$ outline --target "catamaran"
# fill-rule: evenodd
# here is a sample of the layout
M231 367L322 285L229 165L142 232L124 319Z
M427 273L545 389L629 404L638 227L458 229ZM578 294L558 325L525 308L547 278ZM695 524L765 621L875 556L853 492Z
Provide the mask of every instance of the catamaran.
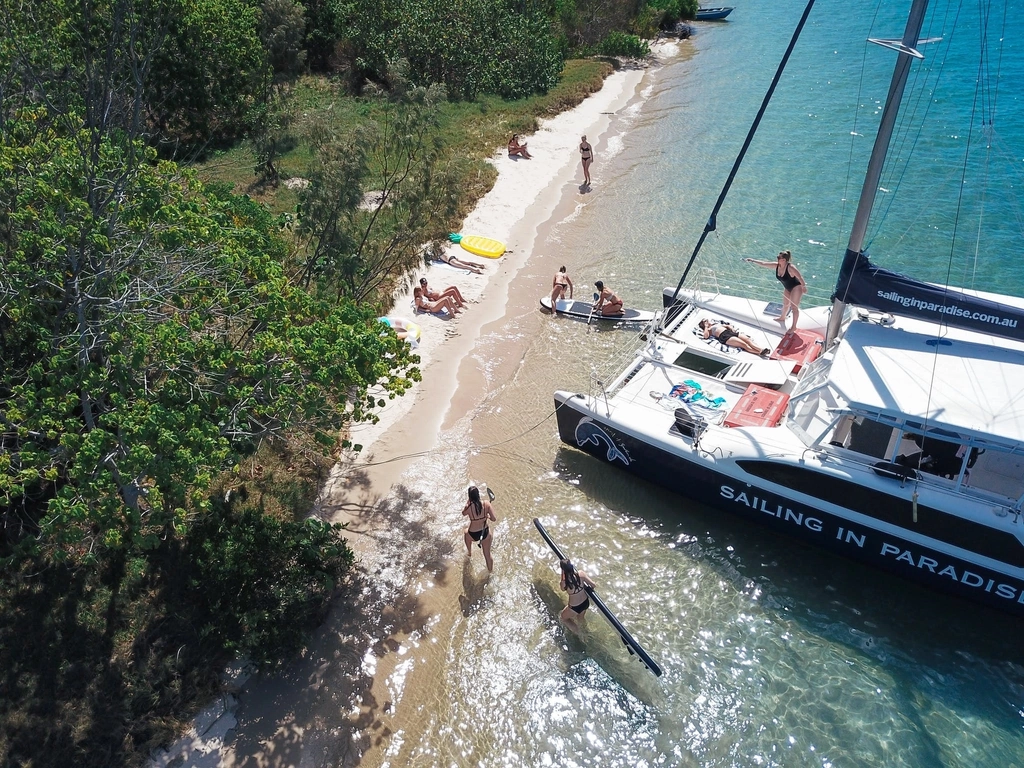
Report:
M808 5L744 146L677 287L665 290L665 309L628 365L606 386L597 381L587 393L554 393L560 439L607 463L679 493L939 589L1024 615L1024 300L918 281L875 266L864 251L865 233L911 64L923 55L917 50L927 0L913 0L902 40L871 40L897 52L897 59L831 306L803 309L795 331L786 333L774 320L780 306L685 283L704 238L714 229L717 213L810 10ZM764 357L721 343L703 332L706 322L726 324L772 352Z

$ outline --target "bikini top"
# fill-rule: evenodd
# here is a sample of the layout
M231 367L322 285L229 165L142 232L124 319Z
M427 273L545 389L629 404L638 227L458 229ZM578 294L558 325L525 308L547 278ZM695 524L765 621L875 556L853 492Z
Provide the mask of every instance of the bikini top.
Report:
M469 515L471 522L478 522L482 521L486 522L488 518L487 512L484 508L482 502L479 511L481 515L480 517L474 517L471 511ZM471 510L475 509L475 506L471 501L469 505Z
M581 154L585 159L589 159L591 155L592 149L589 145L585 146L581 144L580 147Z

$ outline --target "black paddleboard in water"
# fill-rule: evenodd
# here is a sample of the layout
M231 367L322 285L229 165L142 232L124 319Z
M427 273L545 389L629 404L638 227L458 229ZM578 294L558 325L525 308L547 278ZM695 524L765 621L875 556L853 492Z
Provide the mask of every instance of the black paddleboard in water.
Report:
M583 586L591 600L619 635L621 639L631 654L636 655L640 660L651 672L660 677L663 673L660 667L626 629L601 599L592 587ZM559 559L567 559L559 548L550 537L539 519L534 518L533 522L538 531L550 548Z
M593 303L570 299L558 299L555 312L576 318L595 321L597 320L636 323L650 322L655 316L654 312L626 308L622 315L612 315L606 316L592 311ZM546 296L540 299L541 306L548 310L552 310L550 297Z

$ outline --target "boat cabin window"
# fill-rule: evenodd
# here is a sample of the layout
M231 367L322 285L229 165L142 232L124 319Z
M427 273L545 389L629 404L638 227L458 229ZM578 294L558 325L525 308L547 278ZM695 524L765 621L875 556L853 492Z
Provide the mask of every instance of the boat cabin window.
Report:
M719 360L709 358L695 353L691 351L685 351L674 360L673 364L690 370L694 370L712 377L716 377L723 371L730 367L731 363L724 363Z

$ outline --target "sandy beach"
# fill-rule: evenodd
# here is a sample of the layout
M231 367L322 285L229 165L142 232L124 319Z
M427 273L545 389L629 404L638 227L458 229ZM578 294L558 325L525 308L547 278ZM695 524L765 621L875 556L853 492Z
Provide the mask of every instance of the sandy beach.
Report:
M467 300L466 310L452 319L413 312L412 290L397 297L392 315L412 320L423 329L418 350L424 380L404 396L387 402L375 424L362 424L352 431L352 441L363 449L338 464L324 489L317 515L348 525L348 540L358 555L360 574L336 602L303 656L278 673L248 677L242 674L225 684L225 696L200 715L192 732L154 757L152 766L291 766L392 765L415 735L407 713L429 705L430 682L442 660L412 665L408 653L457 616L461 607L450 586L458 582L462 538L443 540L432 534L421 514L440 499L426 499L401 481L421 457L431 455L441 434L451 441L453 429L485 399L493 375L473 352L490 327L503 321L511 305L537 304L532 285L527 296L519 295L515 279L529 263L538 234L568 193L582 199L600 189L602 149L612 118L636 97L645 69L623 68L608 77L602 89L574 109L542 122L538 132L525 138L534 159L510 158L503 149L492 156L499 178L465 221L460 232L495 238L507 244L506 254L496 261L471 255L456 245L449 246L453 255L485 266L482 275L437 264L421 271L435 291L455 284ZM595 146L594 189L584 188L578 146L582 134ZM463 490L470 480L463 465L444 469ZM395 537L415 543L410 555L408 544L400 557L395 555ZM469 595L484 583L468 584L464 565L460 587ZM677 45L668 42L660 53L671 54Z

